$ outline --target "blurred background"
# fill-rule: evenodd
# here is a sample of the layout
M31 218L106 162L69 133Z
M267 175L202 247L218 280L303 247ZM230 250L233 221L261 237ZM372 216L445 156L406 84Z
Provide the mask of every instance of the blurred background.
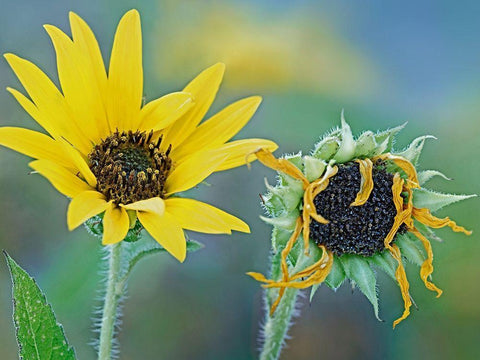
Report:
M427 133L439 137L426 145L420 167L439 169L455 181L433 181L428 185L445 192L480 193L480 139L480 44L479 1L416 1L388 2L377 0L354 2L341 0L309 1L219 1L47 0L0 0L0 52L12 52L35 62L57 82L54 53L42 24L54 24L68 32L68 10L74 10L91 25L108 60L116 24L125 11L135 6L141 13L144 38L145 95L150 100L168 92L179 90L201 70L220 60L227 64L226 76L212 112L245 95L260 94L265 98L259 112L238 136L271 138L281 145L277 153L308 151L323 133L338 124L342 108L355 133L409 123L398 139L397 148L407 145L412 138ZM124 310L120 359L255 359L259 345L257 335L263 314L261 286L245 275L245 271L268 271L270 227L260 221L261 208L258 194L264 192L264 176L273 182L274 173L256 163L250 171L244 167L209 177L209 185L194 190L192 195L242 217L252 226L251 235L207 236L191 233L191 237L206 244L204 250L189 255L184 265L165 255L152 256L138 265L131 278ZM401 297L397 286L380 273L379 286L383 323L377 321L366 298L345 284L335 293L322 287L310 305L305 299L282 359L478 359L480 352L480 254L479 199L473 199L441 211L475 232L470 238L443 229L437 232L446 241L433 244L435 255L434 281L445 291L439 300L421 284L417 268L410 266L411 292L420 308L392 332L391 323L402 311ZM0 246L26 268L44 290L80 359L93 359L91 318L98 301L100 244L82 228L68 233L65 214L68 200L54 190L44 178L29 174L26 157L1 147L0 152ZM0 358L16 359L17 351L11 317L12 309L10 281L6 265L0 261ZM5 90L0 92L0 126L13 125L36 129L36 125ZM0 89L10 85L23 90L3 59L0 63Z

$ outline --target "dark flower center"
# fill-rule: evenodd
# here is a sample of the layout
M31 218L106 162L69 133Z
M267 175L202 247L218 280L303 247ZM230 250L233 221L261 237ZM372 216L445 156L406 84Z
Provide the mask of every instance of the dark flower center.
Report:
M357 163L352 162L338 165L338 173L330 179L328 187L314 198L314 202L317 212L330 222L326 224L321 224L312 219L310 226L310 236L316 243L324 246L338 256L345 254L353 254L369 256L384 249L384 240L392 227L397 212L392 197L393 175L387 172L383 164L378 162L374 165L372 173L374 186L367 202L360 206L350 206L360 189L361 183L361 175ZM402 226L398 232L405 232Z
M116 131L94 147L93 151L89 155L89 165L97 180L97 190L105 195L108 201L112 200L117 204L126 204L154 197L165 197L165 181L173 163L169 157L170 147L165 153L160 150L161 137L157 142L152 142L153 132L121 132Z

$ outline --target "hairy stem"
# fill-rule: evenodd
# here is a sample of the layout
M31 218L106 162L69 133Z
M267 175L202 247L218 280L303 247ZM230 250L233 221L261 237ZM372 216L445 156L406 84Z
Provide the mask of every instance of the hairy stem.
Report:
M291 324L292 317L294 313L297 297L299 290L291 288L286 289L285 293L273 316L270 316L268 308L267 310L266 321L264 327L264 341L262 350L260 356L260 360L274 360L279 359L282 348L284 345L288 330Z
M299 290L292 288L287 288L273 316L270 315L270 308L277 298L279 290L274 288L265 289L265 301L266 309L265 322L263 330L263 344L260 356L260 360L275 360L279 358L286 339L288 330L290 326L295 311L295 307ZM289 238L275 227L272 232L272 243L275 253L270 260L271 264L270 275L270 279L279 279L282 277L281 262L281 250L284 248L276 246L281 243L285 243Z
M117 311L119 300L122 296L125 288L125 282L119 279L121 266L121 242L110 246L109 262L105 296L101 322L98 356L99 360L111 360L112 345L115 325L117 318Z

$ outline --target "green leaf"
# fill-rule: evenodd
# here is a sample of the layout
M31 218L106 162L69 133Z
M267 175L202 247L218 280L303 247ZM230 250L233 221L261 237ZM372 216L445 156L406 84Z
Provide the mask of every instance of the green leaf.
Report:
M356 158L363 157L367 157L373 154L375 149L377 146L374 133L370 131L367 131L361 134L361 136L357 139L356 144L355 153L354 157Z
M293 274L303 270L308 267L312 265L320 260L322 256L322 252L320 248L310 239L309 246L309 254L305 255L303 243L303 239L300 235L295 244L290 252L287 257L287 262L293 269L289 270ZM272 234L272 238L279 236L279 232L275 233L277 234ZM317 289L318 288L318 284L311 287ZM283 245L282 249L285 247ZM276 258L276 254L274 258Z
M313 298L316 293L318 289L322 284L321 283L319 284L312 285L310 292L309 301L311 303L313 299Z
M394 143L395 137L406 125L408 123L405 123L401 125L396 127L376 134L375 137L377 144L384 144L383 148L381 152L387 152L391 151Z
M328 286L334 290L336 290L341 284L345 278L345 273L338 259L335 256L333 259L333 264L329 274L325 280ZM311 263L317 262L322 257L322 253L318 247L317 247L313 241L310 241L310 251ZM314 296L318 289L322 284L316 284L311 286L310 293L310 301L311 303ZM331 283L338 284L333 288L328 282L329 276ZM311 264L302 263L302 268L304 268Z
M290 212L297 208L302 198L304 193L303 188L299 189L280 185L275 187L267 185L268 193L262 197L265 205L270 213L274 216L278 216L285 211Z
M293 231L295 227L297 216L295 216L295 212L293 212L282 216L270 218L261 216L260 217L264 222L273 226L281 228L288 231Z
M323 139L316 145L314 150L312 154L313 157L326 161L330 160L337 151L339 147L339 139L336 137L330 136Z
M398 266L398 263L387 250L386 250L381 253L376 254L369 258L369 262L376 267L382 270L396 282L397 281L395 275L396 270Z
M303 241L303 237L304 236L300 235L288 256L291 261L294 268L292 272L295 273L301 271L317 262L321 259L322 255L322 251L311 239L309 242L309 254L305 256Z
M421 266L427 257L425 255L419 246L419 242L414 235L411 235L408 233L405 234L397 235L395 242L399 247L403 256L412 263Z
M422 185L426 183L427 181L436 176L439 176L447 180L451 180L453 179L449 178L442 173L438 171L434 170L426 170L418 172L418 175L419 185Z
M87 220L84 224L90 234L101 238L103 235L103 224L102 222L104 213L95 216Z
M104 213L95 216L87 220L84 224L90 234L101 238L103 235L103 219ZM134 242L140 239L142 235L141 234L143 227L139 221L134 218L135 222L132 227L130 227L123 241L130 242ZM129 217L131 216L131 212L129 212Z
M277 173L279 174L280 184L282 186L284 186L290 189L290 191L297 192L295 193L302 192L303 194L303 185L302 181L299 180L283 173Z
M378 299L376 289L376 279L375 274L367 260L361 256L349 255L345 254L339 258L347 275L345 276L353 281L372 304L376 318L380 321L383 321L379 318L378 309Z
M290 155L285 155L284 158L290 162L303 172L303 161L302 154L300 151L299 153Z
M420 231L427 239L431 240L435 240L439 242L443 242L443 239L442 239L429 227L419 222L417 222L416 221L415 226L419 232Z
M13 285L14 321L16 329L16 335L19 348L19 355L21 359L30 360L42 360L75 359L75 354L73 348L69 346L62 327L56 320L54 313L51 307L47 302L45 296L37 285L34 279L29 276L27 272L20 267L5 251L4 253L9 267Z
M334 157L334 160L339 163L344 163L350 161L354 157L356 144L353 137L351 129L347 122L345 120L344 116L344 112L342 109L341 118L342 129L341 136L341 142L337 152Z
M155 240L149 236L143 236L140 240L133 242L122 242L122 261L120 278L126 278L135 265L144 257L150 255L167 251L161 246ZM187 248L187 252L194 252L204 248L204 245L196 241L188 239L186 244Z
M398 155L403 157L410 161L413 165L417 165L422 150L424 145L425 140L430 138L437 139L433 136L429 135L424 135L426 136L421 136L414 139L410 145L403 151L397 154Z
M278 227L274 226L272 230L272 248L275 253L280 251L279 249L285 247L292 233L292 231L288 231Z
M415 207L420 208L427 208L434 212L446 206L454 203L460 201L477 196L476 194L470 195L465 195L447 194L436 192L423 188L419 189L414 189L413 194L413 203Z
M281 172L278 172L281 181L281 185L291 187L295 189L299 188L303 190L303 185L301 181L288 175ZM303 161L301 152L295 154L289 154L282 156L283 159L287 160L301 171L303 172Z
M273 216L271 217L276 217L280 215L286 211L286 206L281 197L274 193L270 191L269 192L261 196L262 202L262 204L268 215Z
M192 253L202 249L205 247L204 244L201 243L195 240L189 239L187 241L186 248L187 252L188 252Z
M337 127L322 137L322 139L317 143L315 145L312 155L314 157L328 162L338 150L340 142L340 138L339 137L341 132L340 128Z
M289 266L294 268L294 269L299 266L302 266L303 244L303 239L299 238L295 244L293 246L291 250L287 256L287 262ZM292 274L296 270L291 270Z
M342 265L339 259L335 256L334 259L331 270L325 281L325 282L329 287L335 291L339 288L345 279L346 275Z
M311 156L306 156L303 158L304 166L304 172L307 179L307 180L311 182L321 177L327 165L323 160L318 159Z

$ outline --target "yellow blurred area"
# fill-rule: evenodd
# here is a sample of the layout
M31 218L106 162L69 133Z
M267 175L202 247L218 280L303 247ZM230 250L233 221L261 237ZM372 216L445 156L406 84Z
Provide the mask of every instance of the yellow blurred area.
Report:
M327 21L309 13L307 9L298 8L288 12L280 12L265 18L256 6L245 4L218 4L213 7L206 7L203 2L193 1L167 1L160 9L161 21L157 21L157 33L151 37L156 43L151 47L157 50L156 61L159 79L175 80L184 77L186 70L197 71L219 61L227 64L226 86L235 90L252 89L259 91L280 92L284 90L301 89L319 94L326 94L330 97L366 97L374 91L378 81L374 67L369 59L340 37ZM166 37L165 33L174 35Z

